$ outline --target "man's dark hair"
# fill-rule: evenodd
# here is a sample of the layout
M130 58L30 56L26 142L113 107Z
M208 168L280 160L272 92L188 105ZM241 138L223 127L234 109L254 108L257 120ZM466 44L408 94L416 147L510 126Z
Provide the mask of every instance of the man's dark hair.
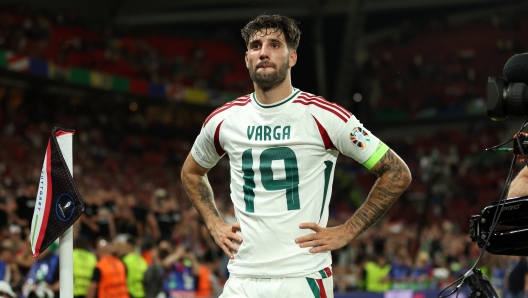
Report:
M284 34L284 37L289 49L296 50L299 44L301 32L297 26L298 22L288 17L280 15L272 15L262 14L251 21L240 31L247 47L252 36L259 33L259 31L265 29L267 34L275 33Z

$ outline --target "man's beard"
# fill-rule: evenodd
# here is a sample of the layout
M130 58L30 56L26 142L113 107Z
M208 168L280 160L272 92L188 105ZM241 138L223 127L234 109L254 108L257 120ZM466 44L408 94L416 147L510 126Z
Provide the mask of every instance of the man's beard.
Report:
M286 79L289 68L289 64L287 60L284 64L282 64L278 69L274 63L268 62L265 64L271 65L277 71L270 73L260 73L251 66L249 69L249 73L251 78L253 82L257 84L259 88L266 92L272 89L282 83Z

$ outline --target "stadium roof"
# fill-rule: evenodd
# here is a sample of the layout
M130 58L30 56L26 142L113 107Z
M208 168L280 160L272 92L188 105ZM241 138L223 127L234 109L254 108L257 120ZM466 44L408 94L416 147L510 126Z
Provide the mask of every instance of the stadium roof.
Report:
M88 1L54 0L0 0L0 4L15 3L19 4L26 3L29 7L46 9L52 11L73 12L86 19L111 19L123 24L134 25L153 25L167 23L183 23L214 22L244 20L263 13L280 13L295 17L309 16L321 11L327 15L345 14L348 10L350 0L269 0L265 1L259 0L178 0L174 1L164 0L94 0ZM364 1L366 12L381 12L422 9L421 8L468 6L474 7L496 5L503 6L510 3L517 3L522 2L515 0L359 0Z

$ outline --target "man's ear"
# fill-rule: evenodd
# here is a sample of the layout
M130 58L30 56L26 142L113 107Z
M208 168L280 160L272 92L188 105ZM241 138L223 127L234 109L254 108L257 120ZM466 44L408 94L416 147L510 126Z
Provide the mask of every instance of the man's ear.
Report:
M245 60L246 66L249 70L249 62L248 57L248 53L246 50L245 55Z
M296 50L291 50L289 54L289 67L291 68L296 64L297 60L297 54Z

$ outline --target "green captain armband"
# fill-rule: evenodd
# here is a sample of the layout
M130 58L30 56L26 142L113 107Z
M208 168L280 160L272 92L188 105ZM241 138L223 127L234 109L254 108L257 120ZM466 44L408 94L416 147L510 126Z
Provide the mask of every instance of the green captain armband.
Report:
M375 151L367 161L363 163L363 167L364 166L369 170L376 165L376 164L384 155L389 149L387 145L380 141L379 145Z

